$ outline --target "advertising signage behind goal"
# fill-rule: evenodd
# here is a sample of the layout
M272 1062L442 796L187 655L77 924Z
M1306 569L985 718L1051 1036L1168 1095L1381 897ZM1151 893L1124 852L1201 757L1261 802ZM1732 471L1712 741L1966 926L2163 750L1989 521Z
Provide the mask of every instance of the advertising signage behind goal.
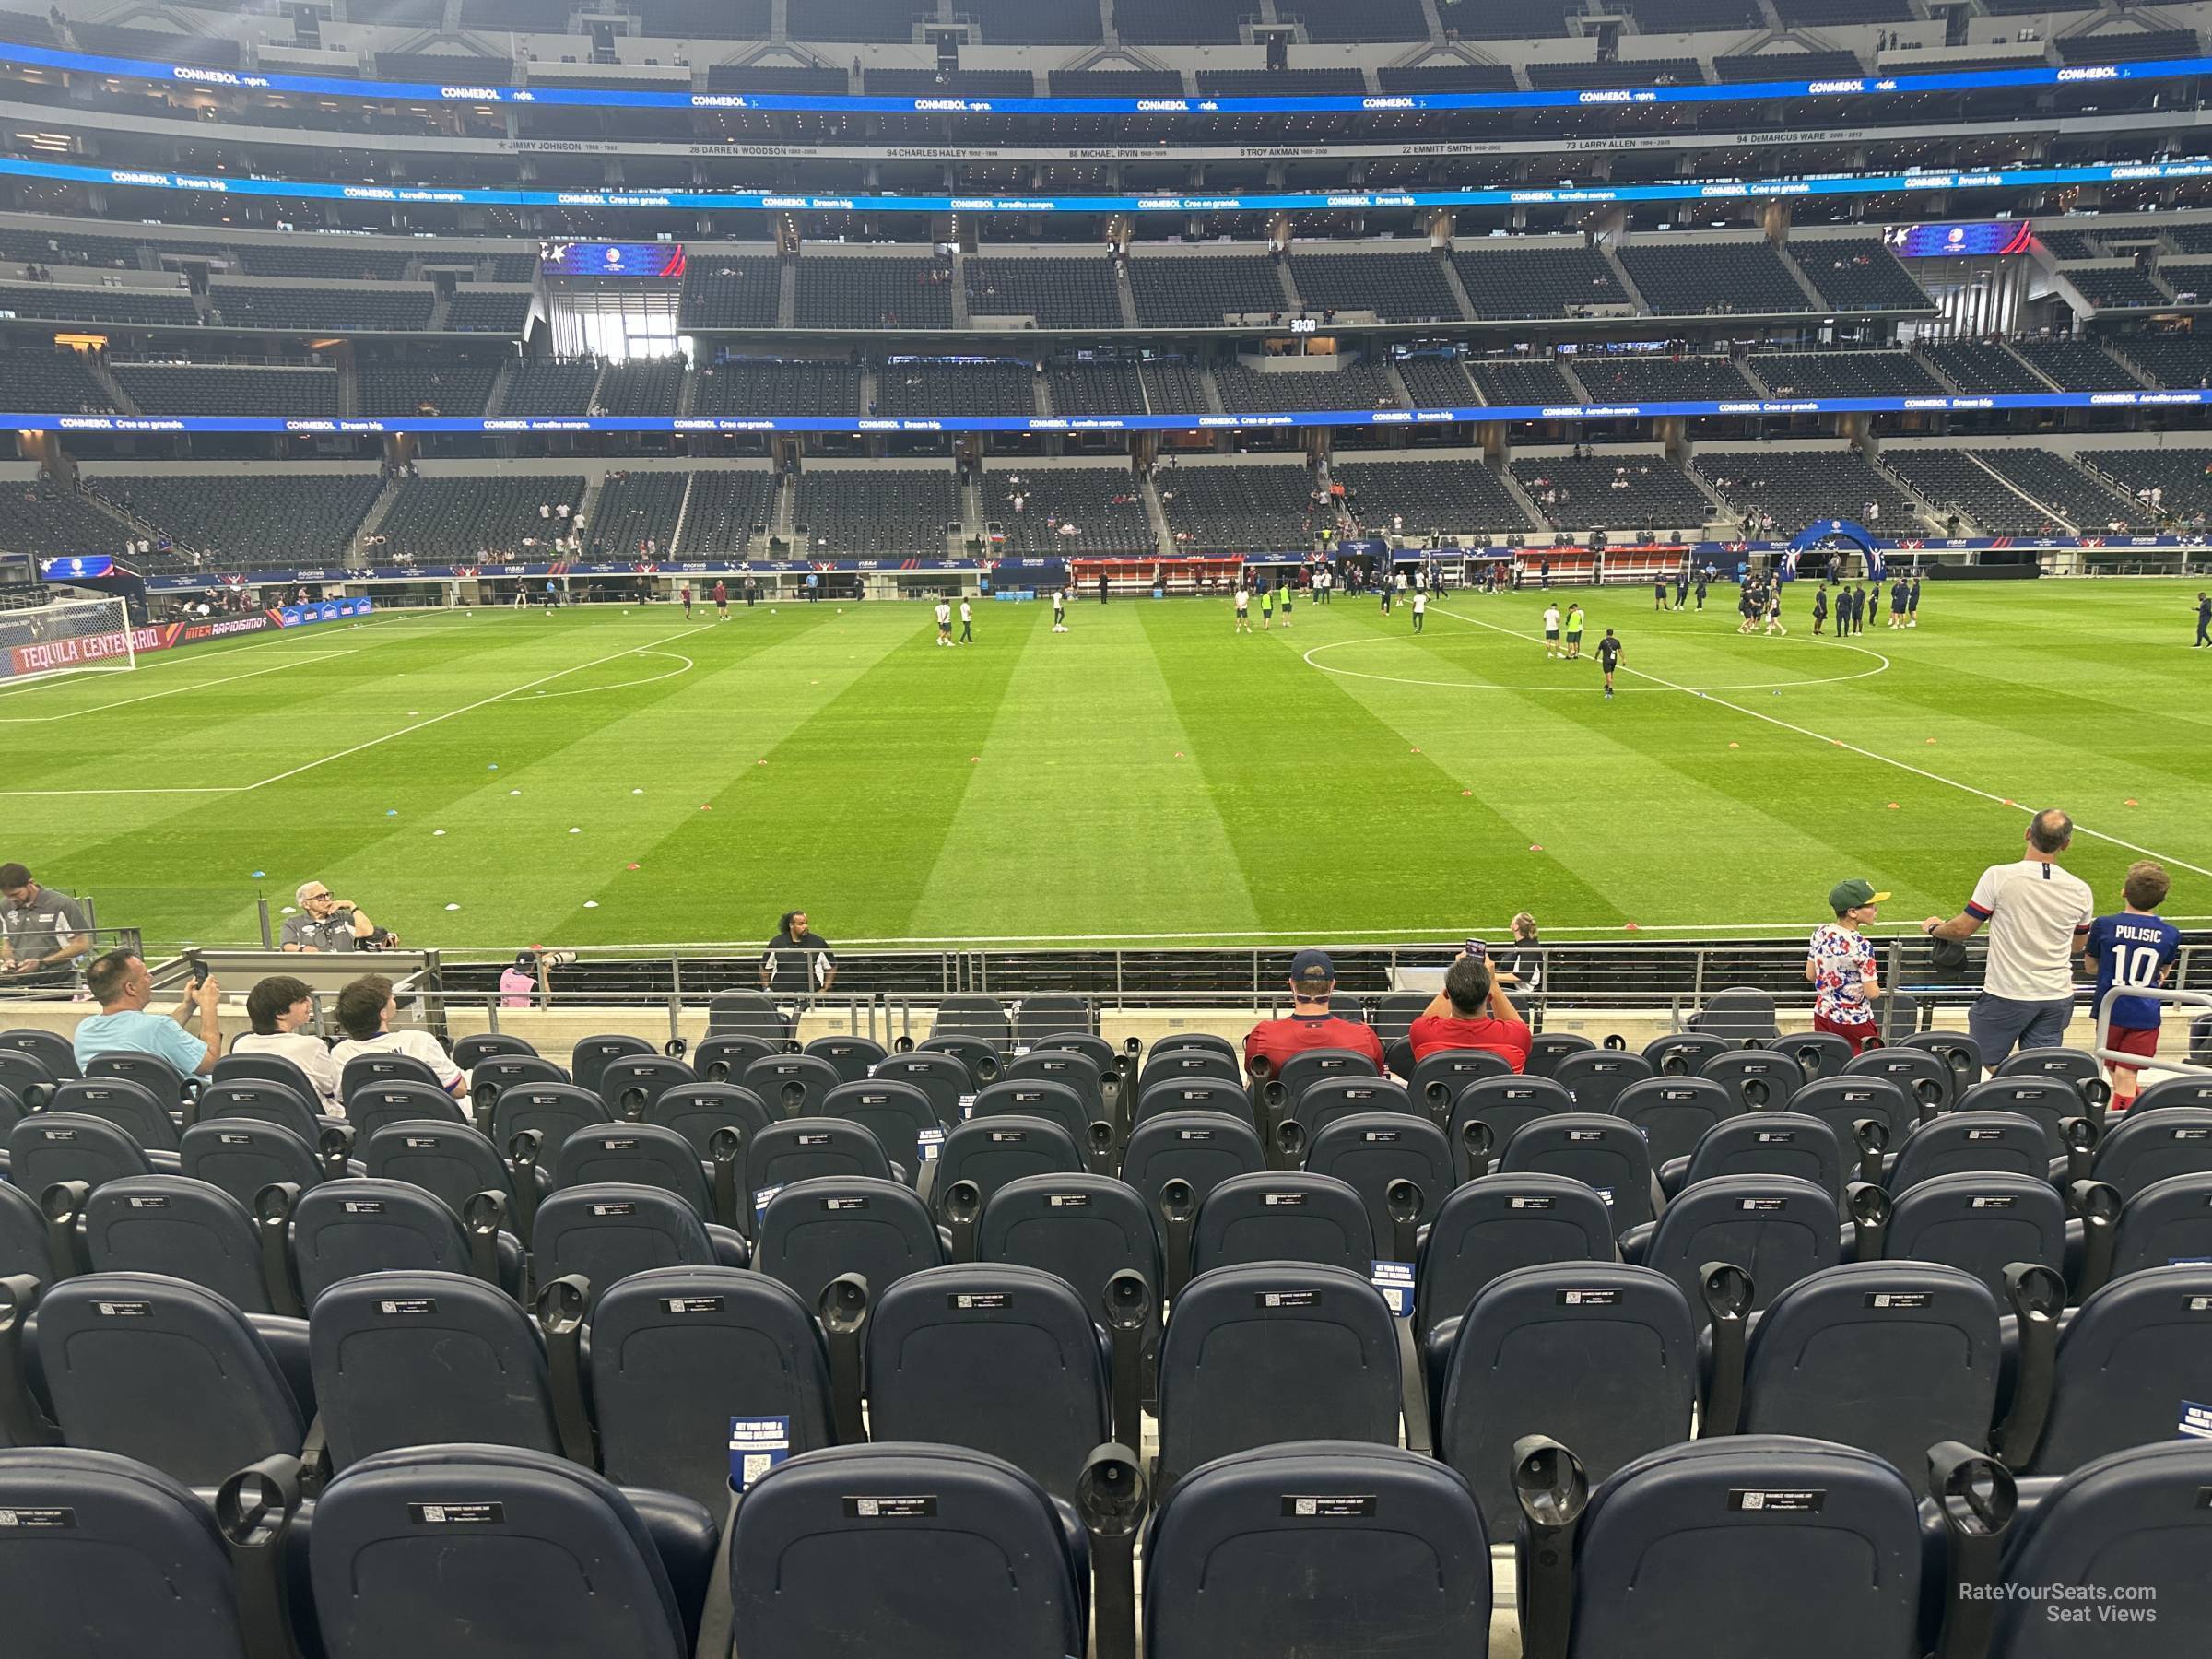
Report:
M0 612L0 685L9 685L66 673L131 670L138 651L154 647L157 629L133 628L124 600L112 597L88 601L58 603L29 609Z

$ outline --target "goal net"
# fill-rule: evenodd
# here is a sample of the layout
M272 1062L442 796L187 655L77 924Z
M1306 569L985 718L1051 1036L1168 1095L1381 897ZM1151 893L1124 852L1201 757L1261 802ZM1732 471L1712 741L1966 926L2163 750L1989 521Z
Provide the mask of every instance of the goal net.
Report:
M133 670L141 633L133 627L124 599L111 598L58 602L29 608L0 610L0 688L64 674Z

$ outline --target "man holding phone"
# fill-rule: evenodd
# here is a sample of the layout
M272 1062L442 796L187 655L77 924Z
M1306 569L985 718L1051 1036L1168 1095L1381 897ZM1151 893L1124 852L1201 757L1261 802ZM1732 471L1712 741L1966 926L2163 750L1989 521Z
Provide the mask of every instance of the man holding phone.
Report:
M73 1051L81 1068L101 1054L123 1052L152 1054L167 1062L182 1076L211 1074L219 1052L219 983L195 961L194 975L177 1007L165 1017L147 1011L155 992L145 960L126 950L115 950L96 959L87 972L88 988L101 1005L101 1012L80 1021L73 1036Z
M1446 974L1444 989L1411 1024L1409 1039L1417 1063L1440 1051L1476 1049L1500 1054L1517 1074L1524 1071L1534 1037L1528 1026L1522 1021L1499 982L1481 940L1469 940L1467 952L1453 962Z

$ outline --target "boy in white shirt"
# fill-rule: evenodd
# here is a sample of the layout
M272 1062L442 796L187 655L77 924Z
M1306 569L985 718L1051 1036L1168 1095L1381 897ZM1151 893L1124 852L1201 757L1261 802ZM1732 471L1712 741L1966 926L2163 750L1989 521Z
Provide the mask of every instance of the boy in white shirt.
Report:
M253 1030L233 1041L231 1053L267 1054L290 1060L300 1068L319 1093L321 1100L308 1102L311 1110L328 1114L342 1112L341 1071L327 1044L303 1030L313 1018L312 988L295 977L279 975L265 978L253 985L247 995L247 1010Z
M397 1011L390 980L371 974L349 983L340 993L335 1005L335 1018L346 1037L332 1051L331 1059L342 1074L347 1062L359 1055L372 1053L400 1053L424 1062L437 1077L441 1085L456 1097L467 1096L467 1078L433 1035L417 1029L392 1031L388 1025Z

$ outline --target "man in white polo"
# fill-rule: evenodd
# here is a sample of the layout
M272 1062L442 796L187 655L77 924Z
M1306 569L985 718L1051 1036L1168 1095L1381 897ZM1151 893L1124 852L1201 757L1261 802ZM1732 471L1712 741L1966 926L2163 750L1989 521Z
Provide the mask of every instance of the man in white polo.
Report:
M1992 929L1983 991L1969 1012L1969 1030L1980 1046L1984 1064L1993 1069L2014 1051L2062 1046L2074 1009L2074 966L2081 955L2096 907L2088 885L2053 861L2069 848L2074 826L2065 812L2053 808L2038 813L2029 821L2023 859L1985 869L1964 911L1947 922L1932 916L1923 923L1923 932L1934 938L1965 940L1987 924Z

